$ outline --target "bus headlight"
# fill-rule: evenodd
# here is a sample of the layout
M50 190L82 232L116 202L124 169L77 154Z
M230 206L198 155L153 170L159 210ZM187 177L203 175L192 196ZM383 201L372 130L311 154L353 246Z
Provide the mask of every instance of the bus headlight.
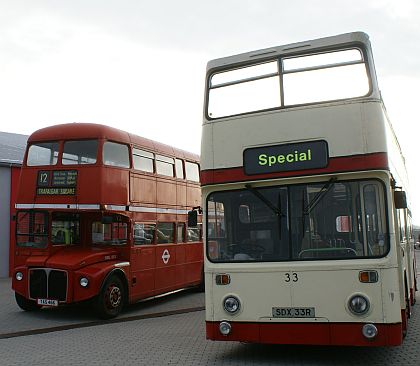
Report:
M240 301L234 296L229 296L225 298L223 302L223 306L226 312L230 313L228 314L233 314L237 313L240 309Z
M370 305L369 301L365 296L359 295L354 295L349 301L348 306L351 312L356 315L363 315L367 313L370 307Z
M23 273L21 272L17 272L15 275L16 280L19 281L23 280Z
M80 286L81 286L85 288L88 286L89 282L89 280L85 277L80 278L80 282L79 280Z

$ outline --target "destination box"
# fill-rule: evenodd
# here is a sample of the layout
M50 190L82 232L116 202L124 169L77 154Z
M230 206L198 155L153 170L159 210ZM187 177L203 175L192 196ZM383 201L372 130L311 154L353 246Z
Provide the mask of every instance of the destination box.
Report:
M243 162L245 173L248 175L272 173L290 171L324 168L328 165L328 146L327 142L323 140L314 141L299 143L275 145L245 149L243 156Z

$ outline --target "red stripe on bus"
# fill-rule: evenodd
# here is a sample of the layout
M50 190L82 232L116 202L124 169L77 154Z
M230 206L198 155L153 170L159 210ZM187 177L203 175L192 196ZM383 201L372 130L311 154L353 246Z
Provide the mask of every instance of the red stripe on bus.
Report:
M387 153L374 153L370 154L358 155L330 158L326 168L305 170L283 172L264 174L246 175L243 166L239 167L201 171L200 175L201 181L201 185L228 183L256 180L261 180L279 178L303 176L309 175L326 174L355 171L378 170L389 170Z
M219 322L206 322L206 336L208 340L223 341L235 341L255 343L278 344L322 345L375 346L399 346L402 342L402 327L401 323L393 324L375 324L378 330L378 334L376 338L372 340L366 339L362 334L363 323L258 323L230 322L232 329L230 334L226 336L222 335L219 330Z

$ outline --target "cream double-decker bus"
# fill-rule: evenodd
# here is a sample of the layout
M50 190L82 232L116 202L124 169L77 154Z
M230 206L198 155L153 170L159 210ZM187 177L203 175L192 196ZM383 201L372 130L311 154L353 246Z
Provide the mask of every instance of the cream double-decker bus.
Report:
M416 276L410 208L408 204L408 188L404 159L384 106L377 82L369 39L365 33L357 32L260 50L210 61L207 68L201 158L201 177L205 228L206 336L210 340L289 344L384 346L400 345L407 331L411 308L415 301Z

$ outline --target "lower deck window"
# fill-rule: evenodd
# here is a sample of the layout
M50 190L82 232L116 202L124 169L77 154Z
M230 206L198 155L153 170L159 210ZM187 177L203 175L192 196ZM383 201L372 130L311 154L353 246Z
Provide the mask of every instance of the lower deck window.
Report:
M383 184L375 180L330 182L303 185L262 188L252 188L234 191L214 192L207 199L207 255L211 261L277 261L300 260L318 260L380 257L386 255L389 249Z
M175 235L174 228L174 224L172 223L167 223L161 222L157 224L156 238L157 236L157 244L168 243L174 243L174 233Z
M104 244L119 245L127 243L127 223L122 222L118 222L104 223L100 221L92 222L92 244Z
M134 226L134 244L137 245L141 245L154 244L154 237L156 229L156 225L154 224L140 223L135 223Z

